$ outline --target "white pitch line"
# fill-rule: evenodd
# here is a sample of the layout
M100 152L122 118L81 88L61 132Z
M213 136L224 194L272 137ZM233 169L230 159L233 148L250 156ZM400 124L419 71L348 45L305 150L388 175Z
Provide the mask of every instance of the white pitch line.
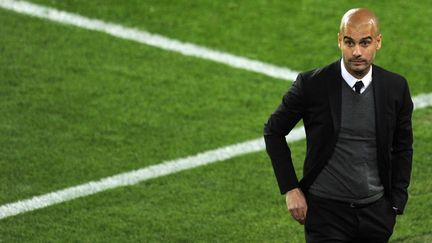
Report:
M263 74L272 77L291 81L296 79L298 72L289 69L258 61L215 50L205 47L190 43L182 42L178 40L172 39L159 35L132 28L125 27L121 25L102 21L85 17L75 14L23 1L5 0L0 0L0 7L20 13L38 17L60 23L75 26L82 28L106 33L113 36L120 38L134 41L155 47L179 53L188 56L192 56L228 65L237 68Z
M264 139L260 138L228 146L213 150L203 152L196 155L169 161L132 171L119 174L101 179L97 181L93 181L76 186L34 197L30 199L18 201L0 206L0 219L6 218L12 216L22 213L46 207L63 202L90 195L103 191L114 188L137 184L137 183L181 171L229 159L238 156L250 153L261 151L265 149ZM293 130L287 138L290 141L298 141L305 137L303 126Z
M203 152L196 155L169 161L132 171L123 173L93 181L76 186L34 197L30 199L22 200L0 206L0 219L2 219L30 211L32 211L78 198L87 196L110 189L126 186L133 185L150 179L159 177L217 162L243 155L264 150L265 146L263 139L259 138L213 150ZM432 105L432 93L428 94L422 94L415 97L413 99L415 109L425 108ZM305 137L304 126L293 130L287 137L287 142L292 142L301 140Z
M432 105L432 93L427 93L429 94L421 94L414 97L413 96L414 109L418 109L425 108Z
M110 189L124 186L133 185L146 180L213 163L249 153L265 150L264 140L260 138L201 153L196 155L165 162L137 170L123 173L54 192L0 206L0 219L46 207L63 202L90 195ZM226 64L235 67L268 75L272 77L290 80L294 80L298 74L294 71L253 60L216 51L188 43L184 43L157 35L96 20L21 1L0 0L0 7L54 21L93 30L104 32L120 38L132 40L164 49L179 52L185 55L194 56ZM425 94L414 97L415 108L423 108L432 105L432 94ZM304 128L302 127L293 130L286 138L291 142L300 140L305 137Z

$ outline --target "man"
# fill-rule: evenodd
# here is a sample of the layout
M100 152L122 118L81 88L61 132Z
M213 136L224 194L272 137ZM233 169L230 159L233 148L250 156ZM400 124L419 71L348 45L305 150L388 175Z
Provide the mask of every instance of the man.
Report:
M351 9L342 18L338 35L338 45L342 53L341 59L323 68L301 73L283 98L282 102L265 125L264 134L267 151L271 160L281 193L286 195L287 208L294 219L305 226L306 242L387 242L393 231L396 215L403 213L408 197L407 190L410 179L413 142L411 120L413 106L406 80L402 76L385 70L373 64L376 52L381 48L382 38L380 32L378 19L369 9ZM303 170L303 178L298 181L292 162L290 150L284 137L290 132L300 119L303 119L306 134L307 148Z

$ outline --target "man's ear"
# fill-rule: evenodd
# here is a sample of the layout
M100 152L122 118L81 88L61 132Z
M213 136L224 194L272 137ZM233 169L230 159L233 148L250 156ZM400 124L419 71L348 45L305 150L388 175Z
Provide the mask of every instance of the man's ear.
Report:
M377 48L375 49L379 50L381 48L382 40L382 36L383 35L379 34L376 39L377 43Z
M339 32L337 35L337 41L339 49L341 49L341 36Z

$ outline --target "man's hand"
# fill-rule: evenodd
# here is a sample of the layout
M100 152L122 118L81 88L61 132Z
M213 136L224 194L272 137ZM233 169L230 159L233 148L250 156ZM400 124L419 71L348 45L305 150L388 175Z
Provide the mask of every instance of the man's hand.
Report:
M288 210L294 219L303 225L305 222L307 211L307 205L305 197L303 193L300 189L301 188L294 188L286 193L286 202Z

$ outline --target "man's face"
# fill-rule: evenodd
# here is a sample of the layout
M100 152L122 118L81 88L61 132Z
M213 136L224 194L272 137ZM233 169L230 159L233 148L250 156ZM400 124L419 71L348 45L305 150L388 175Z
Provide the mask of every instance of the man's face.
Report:
M338 45L341 50L345 66L349 73L358 78L362 78L369 70L372 63L373 63L376 52L381 46L381 35L376 33L374 25L370 23L363 23L365 24L353 25L347 24L338 35Z

